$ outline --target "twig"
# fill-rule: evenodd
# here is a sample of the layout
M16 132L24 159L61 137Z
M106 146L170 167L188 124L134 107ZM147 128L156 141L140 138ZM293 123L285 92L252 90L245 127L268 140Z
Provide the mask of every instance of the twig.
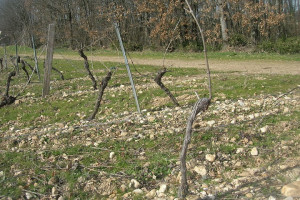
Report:
M276 105L278 100L284 96L285 96L293 92L294 90L299 89L300 89L300 86L298 86L292 89L287 92L280 95L279 95L273 103L275 105ZM258 127L262 122L267 115L265 115L265 117L264 115L256 125L254 129L255 130L257 130Z
M192 16L193 17L195 22L196 22L198 28L201 35L203 46L205 59L206 63L208 79L209 93L209 99L212 99L212 88L211 81L210 70L208 61L206 45L203 32L201 27L188 1L189 0L185 0L186 3L189 9L189 11L188 11Z
M45 195L40 193L34 192L29 190L23 189L23 191L27 192L40 196L47 196Z
M164 66L166 55L170 46L173 41L174 38L172 37L165 50L163 58L163 69L165 65ZM179 24L181 20L181 16L177 23L172 33L172 35L173 35Z

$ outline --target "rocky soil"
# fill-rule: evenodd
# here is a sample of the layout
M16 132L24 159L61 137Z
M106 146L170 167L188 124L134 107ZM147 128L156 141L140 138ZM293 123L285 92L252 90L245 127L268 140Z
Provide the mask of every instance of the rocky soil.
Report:
M299 130L300 124L297 118L287 118L299 109L300 101L299 89L286 95L274 96L261 96L254 98L237 100L215 99L207 112L198 117L194 125L194 133L188 154L189 188L190 193L187 199L295 199L300 199L300 139ZM161 144L154 150L173 155L179 154L185 130L185 124L191 110L191 105L182 107L166 108L158 110L143 110L142 115L127 112L121 113L113 113L90 122L83 120L76 122L56 123L41 127L34 126L19 130L14 123L9 124L10 128L5 132L1 132L0 149L1 154L12 152L34 152L38 161L46 164L42 166L32 166L43 171L74 171L84 169L96 173L92 176L80 176L75 182L74 188L93 194L95 199L98 194L105 199L133 199L134 197L142 199L175 199L180 178L179 159L171 162L169 175L159 178L147 170L151 163L147 162L148 149L125 149L135 156L135 160L144 162L143 168L149 175L149 183L144 182L122 170L114 173L102 169L106 167L113 167L119 157L123 152L107 148L100 148L99 145L108 141L121 141L125 143L132 143L147 140L156 141L170 137L177 137L182 138L174 144ZM9 173L0 167L0 181L12 177L25 180L28 185L32 184L33 188L29 189L25 186L20 186L23 192L22 199L70 199L70 185L62 181L57 176L47 179L41 174L36 174L30 169L22 169L17 163L10 166ZM63 154L46 156L47 152L68 148L79 145L104 152L108 155L105 162L96 162L88 165L84 164L87 157L96 156L84 151L78 155ZM51 192L40 193L33 191L42 184L51 187ZM242 130L237 134L231 134L233 127L238 127ZM283 116L272 123L266 121L277 117ZM291 188L296 188L296 192L289 193ZM9 199L9 196L0 196L1 199ZM41 116L39 120L47 120L45 116ZM291 183L295 184L290 186L282 187ZM261 145L260 141L266 142Z

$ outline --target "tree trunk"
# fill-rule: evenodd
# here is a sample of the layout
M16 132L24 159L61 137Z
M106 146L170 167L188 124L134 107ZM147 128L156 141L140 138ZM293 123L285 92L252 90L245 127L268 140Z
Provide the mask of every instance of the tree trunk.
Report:
M224 1L222 0L218 0L218 5L219 13L221 28L222 38L223 42L225 45L226 47L228 44L228 35L227 31L228 31L226 22L224 12L223 5L224 7Z

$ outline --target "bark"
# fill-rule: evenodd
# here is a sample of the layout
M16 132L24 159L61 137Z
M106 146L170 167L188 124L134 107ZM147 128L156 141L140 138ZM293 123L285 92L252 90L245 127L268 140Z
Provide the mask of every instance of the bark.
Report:
M157 75L154 80L161 88L161 89L165 91L165 92L170 98L176 106L179 106L179 104L177 100L167 87L165 87L165 86L162 82L161 80L163 76L167 71L165 67L164 69L158 72Z
M80 56L84 59L85 63L84 61L84 66L86 70L87 71L89 76L93 83L93 87L95 91L97 88L97 83L94 77L89 68L89 65L87 57L84 53L82 49L78 51Z
M9 96L9 91L10 85L12 78L12 77L16 75L16 71L14 71L10 73L7 80L6 91L4 95L1 99L0 106L0 108L6 105L11 105L9 104L15 103L13 102L17 99L15 98L17 97Z
M99 109L100 105L104 92L104 91L107 86L110 79L111 79L112 73L110 70L107 75L102 80L101 84L98 98L96 102L93 114L87 119L89 120L93 120L95 117Z
M196 102L192 110L191 114L187 123L186 133L180 157L181 177L181 181L178 193L179 198L185 198L185 197L188 193L187 173L186 160L186 158L188 146L191 140L192 127L193 123L196 118L197 114L201 112L205 112L208 108L210 104L211 100L207 98L202 98Z

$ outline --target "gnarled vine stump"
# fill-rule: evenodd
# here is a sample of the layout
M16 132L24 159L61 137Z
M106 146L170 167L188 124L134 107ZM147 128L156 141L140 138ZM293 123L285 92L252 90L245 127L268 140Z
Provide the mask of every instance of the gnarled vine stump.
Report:
M97 83L94 77L89 68L89 63L87 57L84 53L82 49L81 49L78 51L80 56L84 59L84 66L86 70L87 71L89 76L93 83L93 87L95 91L97 88Z
M180 186L178 192L178 197L183 198L187 195L188 191L187 175L186 158L188 146L191 140L192 127L193 123L196 118L197 114L201 112L205 112L208 108L210 104L211 100L207 98L202 98L197 101L194 105L190 116L187 122L187 125L185 138L183 144L182 150L180 156L181 181Z
M154 80L160 87L161 89L165 91L165 92L170 98L176 106L179 106L179 104L177 100L167 87L163 84L161 80L163 76L167 71L167 70L165 67L164 69L158 72L157 75Z
M16 75L16 71L12 71L14 72L10 72L10 73L7 80L6 91L4 95L1 99L0 106L0 108L6 105L9 105L15 102L16 98L17 97L9 96L10 81L11 83L12 77Z
M93 114L87 119L89 120L93 120L95 117L99 109L100 105L104 92L104 91L107 86L110 79L111 79L112 73L113 72L109 71L106 76L102 79L100 89L98 98L96 102Z

